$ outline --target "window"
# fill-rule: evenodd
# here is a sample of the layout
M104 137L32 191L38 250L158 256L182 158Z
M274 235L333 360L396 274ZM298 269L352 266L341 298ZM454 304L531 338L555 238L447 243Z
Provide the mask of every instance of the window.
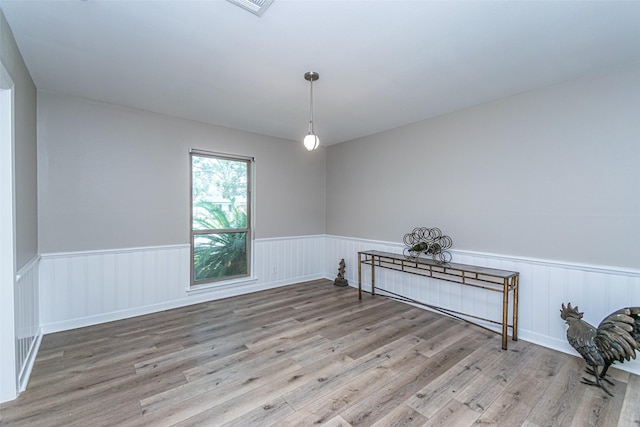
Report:
M252 211L251 194L252 173L254 160L250 158L211 153L191 149L190 153L191 161L191 285L195 285L212 282L251 276Z

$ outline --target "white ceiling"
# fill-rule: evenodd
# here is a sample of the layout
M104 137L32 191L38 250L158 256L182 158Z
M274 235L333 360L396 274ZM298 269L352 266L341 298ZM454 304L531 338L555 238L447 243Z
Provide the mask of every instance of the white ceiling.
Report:
M307 133L309 110L309 83L302 77L306 71L318 71L321 77L314 85L314 125L323 145L330 145L617 66L640 61L640 2L478 1L378 1L276 0L261 18L225 1L144 1L60 1L0 0L0 4L38 89L88 98L298 141Z

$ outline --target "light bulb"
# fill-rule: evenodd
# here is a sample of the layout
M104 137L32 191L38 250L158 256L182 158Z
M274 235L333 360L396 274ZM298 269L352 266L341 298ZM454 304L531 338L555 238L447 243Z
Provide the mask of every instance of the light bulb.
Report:
M319 146L319 138L315 135L310 133L305 136L303 141L305 148L309 151L311 151L315 149Z

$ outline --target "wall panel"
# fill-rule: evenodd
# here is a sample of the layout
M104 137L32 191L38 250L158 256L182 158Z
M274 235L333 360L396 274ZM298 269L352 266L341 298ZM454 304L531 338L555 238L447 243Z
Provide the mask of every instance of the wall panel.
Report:
M254 279L233 286L220 285L189 292L189 245L180 245L101 251L43 254L40 267L41 323L45 334L144 314L209 300L221 298L324 277L324 236L305 236L256 240L254 251Z

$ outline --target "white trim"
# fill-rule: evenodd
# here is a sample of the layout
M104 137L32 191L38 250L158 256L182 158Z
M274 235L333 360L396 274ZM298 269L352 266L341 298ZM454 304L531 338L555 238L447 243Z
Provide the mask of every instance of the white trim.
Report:
M255 162L255 157L251 156L240 155L224 153L216 152L193 148L189 148L189 154L192 155L210 157L221 158L227 160L240 160L244 161Z
M322 234L316 235L310 235L292 236L278 237L264 238L256 239L256 242L273 242L286 241L306 239L323 239L329 236Z
M99 255L116 254L146 251L176 249L190 249L190 243L184 243L182 244L177 244L150 246L131 247L127 248L103 249L80 251L54 252L38 254L38 256L43 259L77 257L81 257L93 255ZM257 243L266 242L271 242L313 239L323 239L327 237L336 237L320 234L318 235L306 235L265 238L259 238L253 240ZM33 258L30 263L34 262Z
M513 262L522 262L539 265L563 268L568 268L591 272L610 274L620 274L635 277L640 277L640 270L610 266L600 266L527 257L522 257L457 249L452 249L450 252L454 254L484 257ZM173 244L174 245L138 247L81 251L46 253L38 255L43 259L80 256L115 254L145 251L190 248L190 244ZM308 239L320 239L329 238L361 243L369 243L373 245L381 245L397 247L400 251L404 248L404 244L400 243L350 237L330 235L320 235L311 235L278 237L254 239L255 242L275 242ZM28 264L38 260L32 259Z
M633 277L640 277L640 270L611 266L603 266L583 264L582 263L555 261L535 258L511 256L505 255L477 252L462 250L451 250L452 253L463 255L486 257L498 260L502 260L514 262L524 262L530 264L553 267L566 268L588 272L593 272L597 273L623 275Z
M18 282L23 275L32 268L40 261L41 257L38 253L29 261L22 267L20 269L16 274L16 282Z
M0 61L0 214L0 323L2 327L0 333L0 403L6 401L14 399L17 395L18 387L16 350L15 335L15 277L16 268L15 205L15 161L14 157L15 143L15 86L4 65Z
M189 295L202 293L204 292L208 292L215 289L221 289L257 283L258 278L254 276L249 277L245 277L237 279L218 282L207 283L193 286L187 288L186 291Z

